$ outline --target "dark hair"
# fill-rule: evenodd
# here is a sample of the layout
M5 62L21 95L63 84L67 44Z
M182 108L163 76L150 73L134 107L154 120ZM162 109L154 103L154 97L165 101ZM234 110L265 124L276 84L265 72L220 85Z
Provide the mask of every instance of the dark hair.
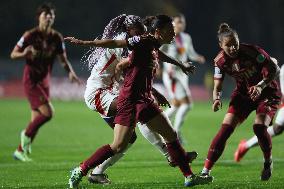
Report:
M219 26L218 33L217 31L217 36L219 40L219 42L221 41L223 37L233 36L238 37L238 36L237 32L233 29L226 23L221 23Z
M127 29L133 27L144 30L144 26L140 17L135 15L129 15L123 14L114 18L109 22L105 28L103 33L101 39L114 39L119 36L126 39L128 34L127 33ZM85 64L87 64L89 69L91 70L94 65L96 65L101 56L105 53L106 49L107 48L97 47L96 48L92 48L82 57L81 61ZM123 51L123 56L127 56L128 51L126 47ZM99 38L98 36L96 39Z
M52 3L48 2L47 2L45 3L44 3L37 8L36 14L36 18L38 18L42 12L51 13L53 10L55 14L55 10L56 10Z
M154 33L156 29L163 29L167 24L172 23L172 18L166 15L157 15L155 16L150 16L145 18L143 22L146 26L148 28L148 32L150 33Z
M174 18L178 18L183 19L181 18L185 19L185 18L184 14L180 13L177 13L177 14L173 16L173 20Z

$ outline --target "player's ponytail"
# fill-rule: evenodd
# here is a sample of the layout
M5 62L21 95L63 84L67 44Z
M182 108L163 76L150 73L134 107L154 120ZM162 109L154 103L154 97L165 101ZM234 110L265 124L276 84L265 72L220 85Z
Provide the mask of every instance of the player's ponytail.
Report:
M237 32L233 29L226 23L221 23L219 26L218 33L217 31L217 36L219 40L219 42L221 41L223 37L233 36L238 37Z

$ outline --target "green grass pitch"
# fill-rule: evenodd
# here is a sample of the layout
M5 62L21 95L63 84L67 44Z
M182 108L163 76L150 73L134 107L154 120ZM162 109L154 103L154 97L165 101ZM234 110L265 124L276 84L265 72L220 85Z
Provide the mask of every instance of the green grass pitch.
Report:
M36 189L47 188L66 188L70 170L94 152L96 148L112 141L112 131L106 125L97 113L90 111L83 102L66 102L54 101L55 115L51 121L42 127L33 145L33 152L31 156L34 161L29 163L22 163L13 159L12 154L19 142L20 131L25 128L30 118L29 106L26 100L2 100L0 102L0 188L32 188ZM242 162L238 164L233 161L233 154L240 139L249 137L253 135L252 127L254 112L240 128L238 128L229 140L223 155L214 168L212 172L215 179L211 185L195 186L195 188L284 188L284 135L274 138L273 144L274 169L272 179L268 182L259 181L260 172L262 167L262 154L259 147L250 150ZM81 188L103 188L107 189L116 188L156 188L183 188L183 179L178 169L169 167L164 157L138 133L138 138L135 144L121 161L107 171L112 184L107 186L90 185L84 177ZM192 166L194 172L198 172L202 169L209 145L219 127L227 108L226 103L222 111L215 113L211 112L211 102L196 102L192 111L188 114L183 127L183 134L186 141L185 147L188 151L195 150L200 154Z

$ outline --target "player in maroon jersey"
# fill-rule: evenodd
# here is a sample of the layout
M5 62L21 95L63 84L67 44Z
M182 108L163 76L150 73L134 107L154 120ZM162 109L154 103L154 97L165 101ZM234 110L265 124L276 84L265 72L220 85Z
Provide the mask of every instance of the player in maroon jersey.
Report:
M113 40L109 39L89 41L78 40L74 38L65 38L68 40L78 44L98 46L108 48L117 48L128 47L132 52L130 59L131 64L125 71L124 82L117 101L117 114L115 118L114 139L112 144L105 145L98 149L90 158L86 160L78 167L72 170L69 182L71 188L78 186L83 176L85 176L90 169L98 165L115 154L123 151L126 147L134 131L136 122L146 123L152 131L156 132L162 136L166 143L170 155L172 159L179 167L185 177L185 186L191 186L197 184L202 184L211 182L206 178L195 176L190 169L188 157L178 140L176 134L172 128L169 121L154 102L151 96L153 77L155 65L153 61L153 51L157 51L160 59L166 62L170 62L180 67L186 73L192 72L193 65L186 65L173 60L158 50L161 44L170 43L174 36L173 26L171 18L165 15L158 15L152 24L150 35L135 36L126 40Z
M280 92L275 78L279 73L279 68L277 64L272 61L269 55L262 49L258 46L240 43L237 33L225 23L220 25L218 33L219 44L222 50L220 52L214 60L215 64L214 86L213 95L213 103L212 108L214 112L218 111L222 106L221 99L222 84L225 74L229 75L236 80L236 87L232 94L227 114L225 116L220 129L214 138L209 149L208 153L201 176L210 177L210 172L213 166L222 154L227 140L233 132L237 125L241 124L249 115L252 111L256 110L256 116L254 122L253 129L258 139L260 147L263 153L264 159L264 166L261 175L261 180L267 180L271 177L272 169L272 162L271 149L272 147L271 138L267 131L267 127L270 125L280 102Z
M59 60L64 68L68 72L70 81L80 82L69 62L66 55L64 41L62 35L52 28L55 18L55 8L50 4L44 4L38 7L37 12L38 26L30 30L26 31L16 45L11 53L11 59L25 59L26 61L23 77L24 91L29 101L31 108L31 120L26 129L21 132L21 143L14 153L14 158L23 161L28 161L32 160L28 156L31 152L31 145L40 127L52 118L53 108L49 99L49 81L50 75L55 58L58 57Z

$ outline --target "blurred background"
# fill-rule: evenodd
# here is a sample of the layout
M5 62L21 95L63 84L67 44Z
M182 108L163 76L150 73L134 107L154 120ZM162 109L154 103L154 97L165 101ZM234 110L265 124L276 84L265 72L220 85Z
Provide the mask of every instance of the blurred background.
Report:
M187 24L186 30L192 37L195 50L206 58L206 64L201 65L197 63L197 70L194 76L189 76L189 81L193 95L194 100L206 100L210 99L211 93L213 69L212 62L219 50L216 34L218 26L221 22L227 22L232 27L236 29L242 42L250 43L258 45L265 49L270 55L276 57L281 65L284 58L283 52L284 46L284 27L283 23L284 13L284 0L278 0L269 1L265 0L242 0L238 1L218 0L212 1L198 0L145 0L141 1L129 0L84 0L78 1L62 0L60 1L50 1L56 6L56 18L54 28L60 32L65 36L74 36L84 39L93 39L101 34L106 24L114 17L122 13L138 15L142 17L149 15L163 14L174 15L180 12L184 14L186 18ZM36 8L42 3L47 1L35 0L18 1L14 0L6 1L0 1L0 23L1 27L0 60L0 98L20 98L24 97L21 81L24 63L25 64L24 60L14 61L10 60L10 53L17 42L25 31L37 25L35 17ZM71 84L66 77L67 75L57 62L54 65L51 89L51 93L54 98L58 98L66 100L75 99L82 99L85 86L79 86ZM81 58L88 49L67 44L67 51L69 59L78 75L85 81L89 75L88 69L81 63ZM234 81L227 78L223 96L228 97L234 86Z

